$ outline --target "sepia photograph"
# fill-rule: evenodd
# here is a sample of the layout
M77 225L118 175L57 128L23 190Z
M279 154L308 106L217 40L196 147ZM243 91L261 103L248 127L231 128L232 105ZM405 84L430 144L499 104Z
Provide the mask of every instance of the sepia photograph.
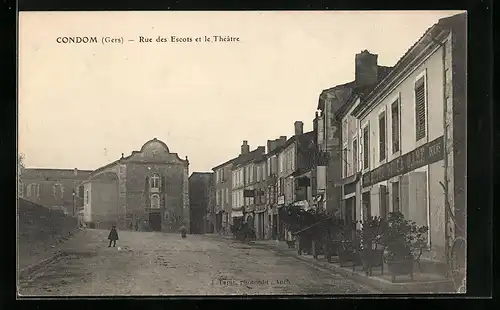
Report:
M467 11L32 11L18 13L18 46L17 297L190 296L342 296L406 294L467 293L467 148Z

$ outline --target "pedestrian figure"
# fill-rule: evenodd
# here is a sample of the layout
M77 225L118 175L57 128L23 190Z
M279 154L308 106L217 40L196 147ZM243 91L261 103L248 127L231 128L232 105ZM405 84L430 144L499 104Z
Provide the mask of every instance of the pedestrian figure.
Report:
M135 225L135 231L138 231L139 227L138 222L136 222Z
M184 225L183 224L180 228L181 237L184 238L186 238L187 232L187 227Z
M116 245L116 241L119 240L118 234L116 229L116 225L113 225L108 236L108 238L110 241L108 247L111 247L112 242L113 243L113 247L117 246Z

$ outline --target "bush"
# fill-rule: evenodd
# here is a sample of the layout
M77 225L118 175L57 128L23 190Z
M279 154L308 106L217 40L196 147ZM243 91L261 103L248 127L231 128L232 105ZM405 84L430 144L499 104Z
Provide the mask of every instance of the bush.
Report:
M426 246L426 242L428 227L426 226L418 226L414 221L405 220L403 214L399 212L391 212L389 216L387 229L382 236L382 240L386 247L386 260L398 260L415 259L413 252L414 249L421 249Z

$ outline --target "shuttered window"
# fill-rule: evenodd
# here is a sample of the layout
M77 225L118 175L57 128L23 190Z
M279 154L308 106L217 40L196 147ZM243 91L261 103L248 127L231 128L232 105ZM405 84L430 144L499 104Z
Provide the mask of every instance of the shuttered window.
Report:
M426 92L424 80L424 76L415 82L415 109L416 131L416 141L418 141L426 136L426 112L425 108L426 104Z
M385 160L386 156L386 120L385 111L379 115L379 160L381 161Z
M364 169L368 169L369 167L369 125L367 125L363 130L363 167Z
M389 212L387 204L387 187L384 185L382 185L381 184L379 193L380 197L380 217L386 219L388 219L388 214Z
M400 212L400 192L399 194L400 189L399 182L393 182L392 185L392 195L393 201L392 200L393 209L392 207L393 212Z
M348 173L348 168L347 153L348 155L347 147L343 149L342 159L343 165L343 176L344 178L347 177Z
M399 100L397 100L392 104L391 108L392 130L392 152L395 153L399 151L400 149L400 128L399 107Z
M358 172L358 150L357 139L354 139L353 142L352 148L353 152L352 157L353 170L354 174Z

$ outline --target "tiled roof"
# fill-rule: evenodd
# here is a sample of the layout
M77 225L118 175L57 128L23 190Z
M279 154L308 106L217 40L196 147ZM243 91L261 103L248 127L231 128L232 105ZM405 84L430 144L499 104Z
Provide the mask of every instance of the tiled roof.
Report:
M92 171L90 170L77 170L77 175L75 176L75 169L62 169L30 168L26 168L21 175L21 178L40 178L63 179L87 179Z
M240 165L255 161L261 159L264 155L264 153L262 149L258 148L248 153L241 155L234 159L233 166L234 167L240 166Z

